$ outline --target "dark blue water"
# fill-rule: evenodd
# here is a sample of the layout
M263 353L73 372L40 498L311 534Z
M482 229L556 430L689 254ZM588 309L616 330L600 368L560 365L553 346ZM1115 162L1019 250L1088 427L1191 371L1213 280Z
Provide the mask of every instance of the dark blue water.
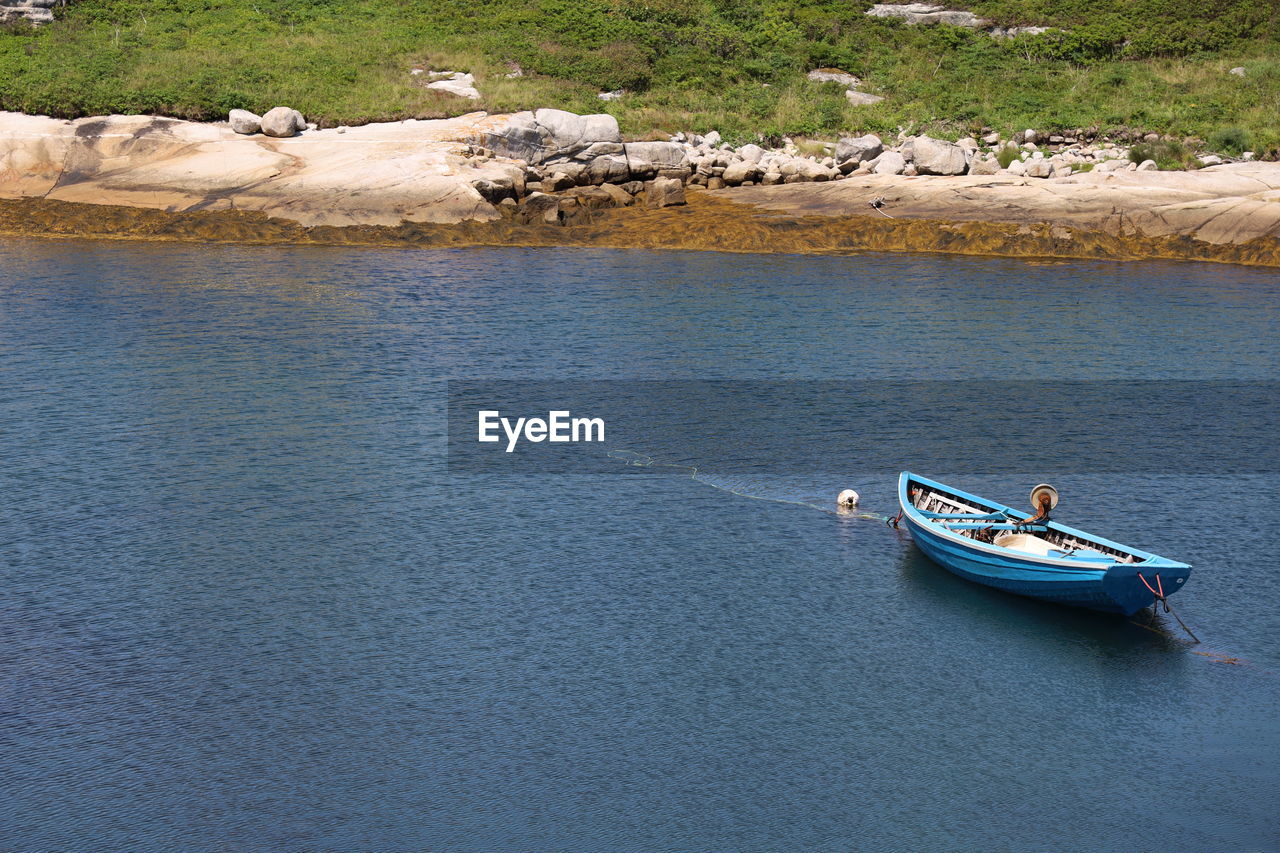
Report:
M1059 479L1063 520L1196 565L1189 586L1172 600L1204 642L1191 647L1168 617L1145 626L1006 596L953 578L880 523L825 511L839 488L859 488L868 514L893 512L893 482L842 470L761 476L478 475L446 471L444 391L447 378L975 379L1264 379L1278 377L1280 282L1269 272L1209 265L1064 263L895 255L831 258L560 250L397 251L154 246L8 240L0 244L0 850L437 850L441 851L1280 850L1280 752L1276 476L1078 474ZM1020 505L1032 472L959 473L957 484ZM1135 424L1101 418L1120 445L1143 440Z

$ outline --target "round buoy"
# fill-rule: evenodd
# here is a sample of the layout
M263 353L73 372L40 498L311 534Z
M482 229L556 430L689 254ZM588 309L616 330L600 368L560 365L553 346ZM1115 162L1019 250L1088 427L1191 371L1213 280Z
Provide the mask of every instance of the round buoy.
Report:
M838 494L837 499L837 504L842 507L853 507L857 505L859 501L859 495L854 489L845 489Z
M1054 509L1058 505L1059 497L1057 490L1052 486L1046 483L1042 483L1035 486L1030 493L1030 501L1032 506L1037 512L1040 510L1042 501L1045 496L1048 496L1050 509Z

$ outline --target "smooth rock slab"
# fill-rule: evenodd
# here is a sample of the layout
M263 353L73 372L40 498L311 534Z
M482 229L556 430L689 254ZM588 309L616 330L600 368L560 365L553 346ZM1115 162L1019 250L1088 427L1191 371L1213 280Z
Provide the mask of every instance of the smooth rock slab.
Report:
M147 116L101 116L69 121L0 112L0 197L17 198L37 196L59 201L175 211L233 209L258 212L304 225L398 225L404 222L456 223L465 220L492 220L500 215L472 184L524 192L524 172L514 162L463 156L464 140L493 122L476 113L454 119L373 124L346 130L319 130L295 138L239 135L226 126Z

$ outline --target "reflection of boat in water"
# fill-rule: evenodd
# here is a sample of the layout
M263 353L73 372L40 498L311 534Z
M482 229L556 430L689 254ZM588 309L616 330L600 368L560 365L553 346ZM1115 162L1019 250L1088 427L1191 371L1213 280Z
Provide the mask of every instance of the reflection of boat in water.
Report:
M905 471L898 482L902 515L916 543L926 555L960 577L1002 590L1054 602L1129 615L1182 588L1192 567L1079 531L1044 518L1040 520L1010 508ZM1056 494L1050 486L1033 489L1033 505L1051 499L1056 505Z

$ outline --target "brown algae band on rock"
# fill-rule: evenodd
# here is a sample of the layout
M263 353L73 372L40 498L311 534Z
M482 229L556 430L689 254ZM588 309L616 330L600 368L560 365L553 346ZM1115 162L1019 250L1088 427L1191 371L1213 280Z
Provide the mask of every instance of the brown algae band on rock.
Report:
M399 227L408 224L508 223L485 231L467 228L449 243L516 239L511 227L558 227L564 232L555 238L519 231L519 242L632 245L639 239L599 230L593 223L611 208L638 206L667 217L702 187L699 211L712 196L732 201L733 218L722 213L697 234L661 244L696 248L746 248L727 244L731 219L752 220L759 214L791 222L788 239L759 243L761 250L810 251L874 248L1028 253L1094 257L1106 245L1120 257L1144 256L1137 246L1174 237L1189 242L1173 250L1161 242L1155 256L1196 257L1188 246L1252 245L1250 252L1202 251L1206 258L1271 263L1265 243L1280 234L1280 165L1244 161L1190 172L1161 172L1130 162L1114 145L1079 147L1078 140L1050 136L1050 155L1035 146L1041 135L1027 129L1003 144L1019 146L1007 169L982 145L1000 146L1000 134L951 141L901 135L894 146L874 135L844 138L808 155L789 141L776 150L749 143L735 149L715 135L678 134L667 141L624 142L614 117L547 110L492 116L479 112L447 120L398 122L319 131L292 108L277 107L263 116L233 110L228 124L203 124L147 116L111 116L70 121L0 112L0 198L26 198L182 212L253 211L306 228ZM882 220L1012 224L1025 231L978 232L964 225L970 248L953 246L955 230L904 246L882 235L871 241L817 234L836 220L864 223L868 215ZM1096 235L1084 249L1062 242L1062 233ZM1051 241L1025 236L1042 225L1058 236ZM262 230L241 219L231 231L240 235ZM379 231L376 241L405 242L405 235ZM1088 157L1092 172L1071 165ZM199 231L207 240L211 223L203 220ZM326 230L323 240L350 240ZM660 244L649 234L640 244Z

